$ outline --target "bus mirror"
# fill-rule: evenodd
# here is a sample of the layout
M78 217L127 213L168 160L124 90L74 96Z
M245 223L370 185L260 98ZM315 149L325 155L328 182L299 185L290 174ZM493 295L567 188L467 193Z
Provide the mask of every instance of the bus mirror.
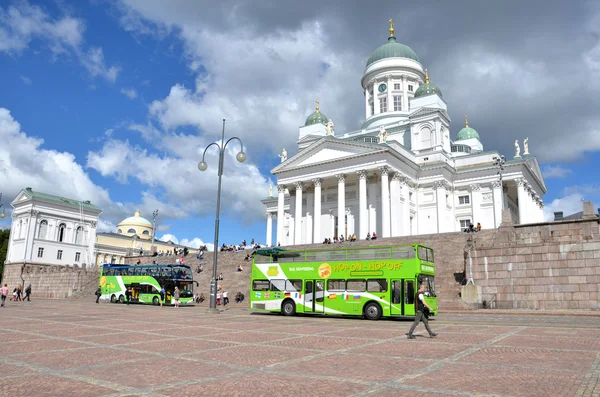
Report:
M199 287L199 285L198 281L194 281L194 282L196 285L196 287Z

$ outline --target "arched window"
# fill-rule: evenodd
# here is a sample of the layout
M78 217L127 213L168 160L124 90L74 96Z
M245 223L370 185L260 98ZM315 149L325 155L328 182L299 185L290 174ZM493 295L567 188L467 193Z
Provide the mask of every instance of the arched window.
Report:
M420 130L421 138L421 149L423 149L431 147L432 142L431 141L431 129L427 127L425 127Z
M135 234L136 232L136 230L132 228L128 229L127 233L131 233Z
M122 234L122 229L118 229L117 232L117 233Z
M47 237L48 226L48 222L46 220L42 220L40 223L38 234L38 238L41 239L46 239Z
M16 233L16 237L17 239L21 238L21 237L23 222L21 219L18 224L17 232Z
M150 235L150 232L147 230L145 230L141 233L144 235Z
M63 242L66 237L66 224L62 223L59 225L58 232L58 240L59 242Z
M82 243L83 245L83 233L84 235L83 229L80 225L76 230L75 240L75 244L81 245Z

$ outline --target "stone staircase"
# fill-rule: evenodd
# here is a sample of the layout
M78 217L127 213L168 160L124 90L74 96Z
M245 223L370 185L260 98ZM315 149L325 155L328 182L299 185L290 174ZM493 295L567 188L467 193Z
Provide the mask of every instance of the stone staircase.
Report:
M467 240L469 236L473 239L472 245L477 246L491 245L497 230L484 230L478 233L470 234L461 232L390 238L380 238L375 241L367 241L345 242L341 244L333 244L327 248L370 246L399 245L413 243L421 243L434 249L436 267L437 269L436 286L440 311L464 309L460 298L461 283L468 275L468 262L466 258ZM240 306L248 307L251 262L243 259L252 250L233 252L218 252L217 273L222 273L224 280L217 282L229 293L230 303L234 306L233 302L235 294L239 291L245 295L246 299ZM201 273L194 273L194 278L199 284L198 289L207 299L202 305L208 305L210 282L212 274L213 252L206 252L202 260L197 260L194 254L189 254L185 259L185 264L189 266L194 270L201 263L205 270ZM134 264L139 260L144 264L151 264L155 261L161 264L175 264L177 257L127 257L126 263ZM280 247L290 249L312 249L324 248L323 244L309 244L296 246ZM239 263L245 268L243 272L236 272Z

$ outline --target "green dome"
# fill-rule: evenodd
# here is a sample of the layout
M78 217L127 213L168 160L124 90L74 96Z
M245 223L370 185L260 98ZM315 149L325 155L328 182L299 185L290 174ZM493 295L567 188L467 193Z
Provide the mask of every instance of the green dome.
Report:
M465 127L458 132L457 136L456 141L469 139L472 138L480 139L479 135L475 129L469 127L468 122L468 118L469 117L465 116Z
M305 126L307 126L320 123L325 125L329 120L326 115L320 112L318 108L317 108L315 112L314 112L306 119Z
M432 83L430 83L428 74L428 70L426 67L425 72L425 83L419 86L414 95L414 97L418 97L425 96L433 94L436 94L442 97L442 93L438 86Z
M464 140L472 138L475 138L479 140L480 138L476 130L472 128L468 127L464 127L466 128L461 129L458 134L456 140Z
M387 58L396 58L394 57L406 58L414 60L420 63L420 60L416 53L409 47L403 44L397 42L395 37L392 36L388 38L388 42L384 44L375 50L368 59L366 67L379 60Z

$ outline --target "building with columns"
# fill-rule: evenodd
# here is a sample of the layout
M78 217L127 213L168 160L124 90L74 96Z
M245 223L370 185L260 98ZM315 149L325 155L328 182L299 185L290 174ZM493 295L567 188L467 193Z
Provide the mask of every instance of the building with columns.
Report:
M500 225L503 209L509 209L515 224L543 222L543 196L547 191L537 159L529 153L528 139L523 140L523 154L516 140L514 158L505 160L497 151L485 151L477 131L470 126L466 115L464 127L452 138L447 105L439 87L430 81L428 72L413 49L396 41L393 25L390 19L389 37L386 43L375 50L368 59L361 82L365 99L365 121L358 130L338 133L334 129L334 123L321 110L318 102L315 110L299 129L298 152L288 159L285 151L280 155L282 162L270 171L277 179L276 197L271 187L268 197L262 200L266 207L267 222L266 245L321 243L326 238L355 235L361 240L374 233L381 237L416 235L459 231L479 223L483 229L496 228ZM273 232L274 217L277 225Z

